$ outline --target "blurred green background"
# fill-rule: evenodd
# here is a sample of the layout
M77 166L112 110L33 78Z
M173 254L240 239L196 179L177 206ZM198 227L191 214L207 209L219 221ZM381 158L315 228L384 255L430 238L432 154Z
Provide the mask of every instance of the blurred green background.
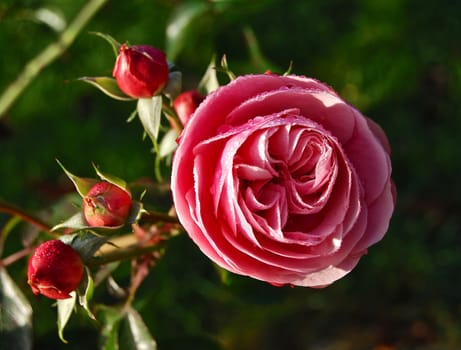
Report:
M398 191L398 203L389 231L383 241L373 247L351 274L326 289L278 288L235 275L224 284L213 266L184 235L172 240L165 258L153 270L138 292L136 305L161 349L224 349L228 350L273 349L376 349L461 349L461 343L461 225L460 146L461 114L461 1L422 1L411 0L201 1L136 0L131 1L109 1L86 26L69 49L41 73L0 120L0 198L32 212L42 212L69 190L69 184L55 160L59 159L75 174L93 176L91 162L129 181L153 176L153 160L148 140L141 141L142 129L139 121L125 123L135 104L115 101L76 79L83 76L111 75L114 56L110 46L89 31L105 32L122 42L153 45L166 50L183 73L185 88L195 87L214 53L227 56L231 69L239 74L272 70L283 73L293 61L293 73L311 76L328 83L346 99L381 125L388 135L393 151L393 175ZM0 4L0 94L18 74L26 63L57 37L56 30L37 19L37 9L48 9L69 23L84 5L84 1L51 0L47 1L3 0ZM55 311L50 300L34 297L23 280L25 265L22 260L8 269L34 306L34 349L97 349L97 324L82 315L74 316L66 330L67 346L59 342L55 324ZM183 29L184 36L167 39L166 28L171 22ZM256 37L262 56L255 51L252 34ZM7 216L0 213L0 224L6 223Z

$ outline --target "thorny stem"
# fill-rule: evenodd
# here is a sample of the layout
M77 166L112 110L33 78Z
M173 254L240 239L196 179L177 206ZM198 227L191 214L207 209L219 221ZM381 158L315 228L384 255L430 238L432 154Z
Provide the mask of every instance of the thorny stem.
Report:
M15 101L25 89L42 70L62 54L72 43L83 28L95 14L104 4L108 0L90 0L81 10L70 25L63 31L56 41L50 44L40 53L26 64L21 72L16 79L6 89L0 97L0 119L5 115L8 109L12 106Z

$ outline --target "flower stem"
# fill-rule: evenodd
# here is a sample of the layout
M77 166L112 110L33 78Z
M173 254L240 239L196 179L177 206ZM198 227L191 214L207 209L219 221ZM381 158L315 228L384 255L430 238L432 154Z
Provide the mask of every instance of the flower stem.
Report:
M17 77L6 89L0 97L0 119L4 116L8 110L23 91L43 69L51 63L63 53L72 43L83 28L107 0L90 0L81 10L70 25L63 31L56 41L50 44L40 53L26 64L23 69Z

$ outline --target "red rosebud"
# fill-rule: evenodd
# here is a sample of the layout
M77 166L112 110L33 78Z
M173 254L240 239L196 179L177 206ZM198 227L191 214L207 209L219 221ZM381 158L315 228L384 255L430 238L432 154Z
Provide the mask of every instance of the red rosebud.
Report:
M176 97L173 103L174 108L184 126L191 116L200 104L204 99L205 97L200 94L195 90L190 90L182 93Z
M31 287L34 294L38 295L40 294L52 299L64 299L72 297L68 294L76 289L79 285L83 277L84 266L79 254L70 246L59 240L51 240L43 243L37 247L28 264L28 283Z
M97 227L109 227L118 226L124 224L129 214L131 206L131 196L129 192L114 184L104 181L97 183L91 188L83 199L83 212L86 220L90 226Z
M113 71L113 75L116 79L119 88L126 94L134 98L149 98L159 93L165 85L168 79L169 70L166 56L164 52L154 47L146 45L140 45L128 46L124 43L120 48L120 52L117 58Z

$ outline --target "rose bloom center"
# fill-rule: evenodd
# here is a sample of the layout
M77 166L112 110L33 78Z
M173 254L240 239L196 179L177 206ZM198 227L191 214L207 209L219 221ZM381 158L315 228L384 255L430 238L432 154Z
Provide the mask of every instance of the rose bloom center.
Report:
M320 126L310 127L287 123L277 128L270 128L257 131L243 143L236 153L233 166L233 175L236 179L235 189L238 193L239 206L244 209L246 219L252 224L253 228L264 234L270 233L273 238L286 238L296 236L301 232L309 232L310 228L316 226L321 217L318 213L324 206L331 192L338 173L337 144L333 138L325 132L319 132Z
M203 161L198 161L195 168L197 173L209 167L214 161L217 170L213 182L208 185L199 183L197 190L203 200L206 196L203 191L210 192L216 217L220 219L226 237L242 248L243 241L235 237L242 235L255 246L264 247L270 251L275 241L303 246L304 250L324 242L330 253L339 248L341 238L331 234L335 231L334 227L344 220L348 212L354 216L357 210L350 211L349 201L351 191L358 195L356 186L352 186L354 176L348 161L335 137L315 122L297 115L295 110L289 110L272 116L256 117L243 126L221 131L216 137L205 141L195 148L194 153ZM277 248L277 255L285 254ZM216 154L216 149L221 149L222 153Z

